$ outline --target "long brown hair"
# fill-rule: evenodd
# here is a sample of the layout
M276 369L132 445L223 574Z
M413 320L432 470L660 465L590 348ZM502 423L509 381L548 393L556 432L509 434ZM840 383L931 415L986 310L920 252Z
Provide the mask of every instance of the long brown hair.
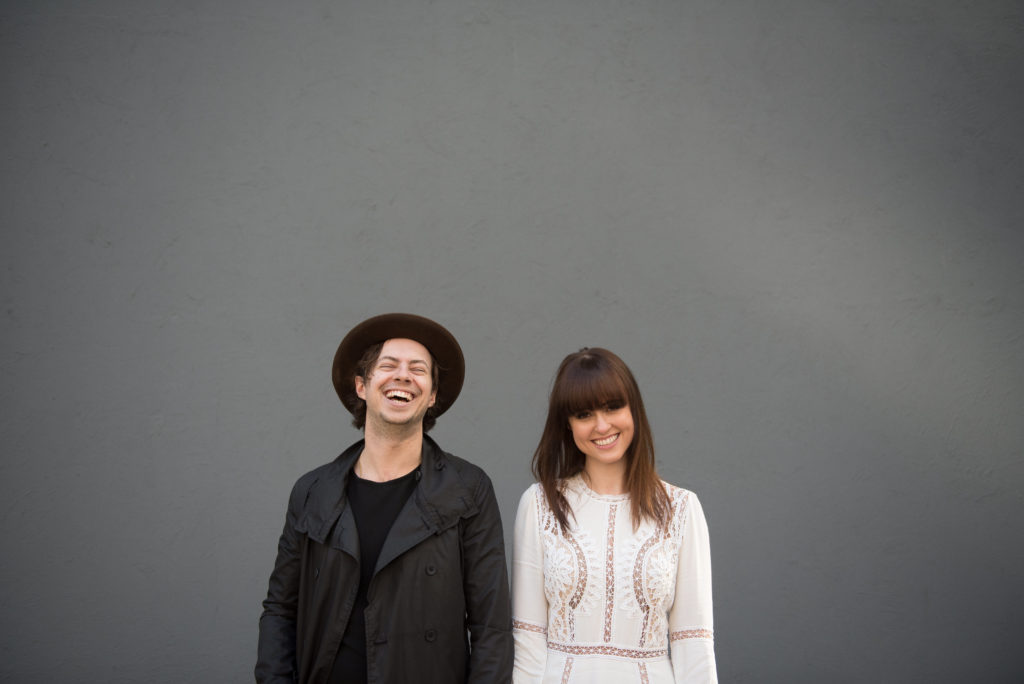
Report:
M629 406L634 424L634 436L624 456L627 462L625 487L630 496L632 519L635 528L645 517L660 525L669 520L670 499L655 469L653 438L637 383L631 371L619 357L606 349L594 347L582 349L565 357L556 372L550 396L548 413L541 439L532 459L532 471L563 531L568 530L568 516L572 511L562 491L563 481L583 471L587 459L576 445L569 427L569 416L623 402Z

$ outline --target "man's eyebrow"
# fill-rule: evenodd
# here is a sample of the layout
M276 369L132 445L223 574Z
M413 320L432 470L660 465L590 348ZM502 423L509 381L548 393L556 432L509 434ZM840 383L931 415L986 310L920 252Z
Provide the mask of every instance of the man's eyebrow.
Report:
M389 356L382 356L378 358L378 362L385 360L389 360L397 363L401 361L397 357ZM422 364L427 365L427 361L422 359L412 359L408 362L411 364L419 363Z

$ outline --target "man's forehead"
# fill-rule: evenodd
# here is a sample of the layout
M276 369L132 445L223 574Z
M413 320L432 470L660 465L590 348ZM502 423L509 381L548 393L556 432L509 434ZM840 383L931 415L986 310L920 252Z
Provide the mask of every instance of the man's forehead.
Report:
M385 341L382 346L380 356L381 358L386 357L403 360L416 361L422 361L426 363L430 363L431 355L428 349L422 344L412 339L406 338L392 338Z

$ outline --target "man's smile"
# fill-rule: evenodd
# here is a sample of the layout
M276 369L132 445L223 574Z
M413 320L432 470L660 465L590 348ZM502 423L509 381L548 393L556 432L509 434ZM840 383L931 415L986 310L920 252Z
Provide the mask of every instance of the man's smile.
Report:
M412 401L413 397L412 393L403 390L395 389L390 389L385 392L385 397L390 400L397 401L401 403L407 403Z

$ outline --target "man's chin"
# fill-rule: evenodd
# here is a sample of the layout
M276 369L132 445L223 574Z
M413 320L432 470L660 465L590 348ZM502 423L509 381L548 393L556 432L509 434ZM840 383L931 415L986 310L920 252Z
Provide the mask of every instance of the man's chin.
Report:
M376 422L381 428L392 431L397 430L408 430L421 428L425 413L410 413L406 414L382 414L378 416Z

